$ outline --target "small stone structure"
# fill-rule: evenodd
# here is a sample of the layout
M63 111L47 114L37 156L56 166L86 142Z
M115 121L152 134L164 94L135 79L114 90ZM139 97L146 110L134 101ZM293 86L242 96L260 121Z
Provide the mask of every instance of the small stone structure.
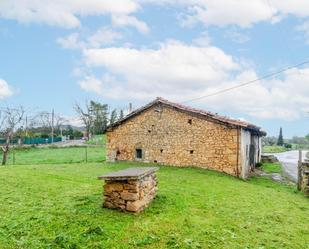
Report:
M309 196L309 161L306 160L306 162L302 162L301 169L301 175L300 186L302 191L308 196Z
M104 191L104 200L103 207L113 209L118 209L124 211L135 212L139 212L145 209L155 196L157 189L157 179L155 173L158 169L157 167L140 167L138 168L130 168L123 170L115 172L110 173L99 177L100 180L105 180Z

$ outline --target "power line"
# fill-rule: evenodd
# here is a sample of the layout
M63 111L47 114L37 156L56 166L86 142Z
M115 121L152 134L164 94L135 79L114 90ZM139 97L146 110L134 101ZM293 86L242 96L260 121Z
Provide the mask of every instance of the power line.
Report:
M181 103L186 103L202 99L218 95L229 91L243 87L257 82L261 80L266 79L271 77L282 73L289 70L309 63L309 60L307 60L292 66L289 66L278 71L270 73L255 79L250 81L245 82L235 86L220 90L216 92L206 95L191 99L188 100Z

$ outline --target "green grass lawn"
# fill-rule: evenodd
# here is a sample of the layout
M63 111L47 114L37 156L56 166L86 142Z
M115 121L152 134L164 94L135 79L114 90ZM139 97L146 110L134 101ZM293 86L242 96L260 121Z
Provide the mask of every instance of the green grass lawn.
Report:
M102 147L87 147L87 152L85 147L74 147L58 148L54 147L50 148L49 147L43 148L38 148L28 147L30 148L15 149L15 164L25 164L29 165L34 164L52 164L73 163L86 162L86 154L87 156L87 162L101 162L105 160L105 149ZM8 164L12 165L14 161L13 159L14 155L13 149L11 149L8 160ZM3 153L0 153L1 158Z
M267 173L282 173L282 167L280 163L263 163L263 165L261 167L262 170Z
M92 138L88 141L85 143L92 145L102 145L102 146L106 145L106 135L102 135L104 134L100 135L96 135L92 136Z
M202 169L190 168L161 167L158 172L159 188L157 197L143 213L136 215L101 208L102 202L102 182L96 179L100 174L133 166L129 163L108 164L104 163L81 164L33 165L20 165L0 167L0 249L15 248L124 248L226 248L230 249L237 248L309 248L309 200L289 186L281 185L264 178L256 178L244 181L222 174Z
M282 146L265 146L262 149L264 154L265 153L279 153L288 151L288 149Z

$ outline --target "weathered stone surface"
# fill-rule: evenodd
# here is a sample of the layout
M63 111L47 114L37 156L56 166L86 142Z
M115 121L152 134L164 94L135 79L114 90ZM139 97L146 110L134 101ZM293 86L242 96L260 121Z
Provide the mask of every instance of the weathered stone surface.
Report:
M146 202L142 200L138 200L136 201L129 201L128 200L127 205L126 207L127 211L134 212L139 212L146 204Z
M139 184L124 184L123 187L124 189L129 191L132 192L138 192L139 188Z
M123 185L117 182L113 182L115 183L110 183L105 185L104 187L104 191L106 192L121 191L123 190Z
M301 189L309 198L309 162L303 162L302 165L301 183Z
M137 167L135 168L130 168L114 172L109 173L105 175L99 177L99 179L110 181L130 180L137 180L144 177L148 176L152 174L159 169L156 167L146 167L140 168L142 167Z
M123 200L132 201L137 200L139 199L139 195L138 193L134 193L126 192L122 191L124 192L121 192L121 197Z
M165 107L153 107L149 109L107 132L107 159L112 160L115 155L115 151L120 152L116 154L117 160L136 161L136 149L143 149L142 158L137 161L148 162L177 166L193 166L212 169L234 175L241 172L241 159L236 156L240 151L239 135L236 128L230 127L206 118L201 118L177 111L171 108ZM187 122L191 119L191 123Z
M103 207L111 209L117 208L116 207L113 203L106 201L103 203Z

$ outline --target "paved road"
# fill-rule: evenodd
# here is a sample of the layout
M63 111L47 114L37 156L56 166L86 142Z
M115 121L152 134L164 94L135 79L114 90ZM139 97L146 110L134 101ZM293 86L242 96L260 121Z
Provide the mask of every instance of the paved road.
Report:
M290 151L281 153L272 154L277 157L280 162L282 163L284 170L286 173L291 179L292 180L296 182L297 180L297 173L298 155L298 151ZM309 151L303 151L303 161L306 156L306 153Z
M83 146L85 144L85 140L80 139L78 140L70 140L63 142L56 142L52 144L42 144L38 146L40 147L48 147L52 145L54 146L61 147L79 146Z

